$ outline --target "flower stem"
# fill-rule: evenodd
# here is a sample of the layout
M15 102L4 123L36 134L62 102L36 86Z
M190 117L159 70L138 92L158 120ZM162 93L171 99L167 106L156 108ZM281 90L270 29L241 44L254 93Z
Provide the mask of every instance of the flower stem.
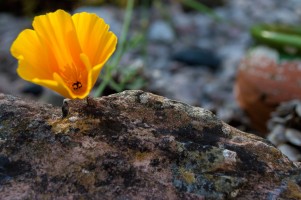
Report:
M111 63L112 64L107 65L107 68L105 72L106 73L104 77L102 82L97 89L94 96L96 97L101 96L106 86L108 85L112 78L112 72L117 68L120 61L125 50L127 36L129 31L130 24L132 17L133 10L134 4L134 0L128 0L125 14L125 19L123 25L122 31L120 39L120 42L118 43L118 47L115 55Z
M215 14L212 9L209 8L205 5L195 0L180 0L180 2L187 6L188 6L198 11L206 14L210 16L214 19L218 21L222 20L221 19L218 15Z

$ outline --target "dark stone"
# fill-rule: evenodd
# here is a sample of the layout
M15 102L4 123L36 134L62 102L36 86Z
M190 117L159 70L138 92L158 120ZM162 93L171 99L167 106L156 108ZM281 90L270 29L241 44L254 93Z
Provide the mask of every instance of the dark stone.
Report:
M10 162L5 165L4 166L5 172L8 176L15 177L23 174L27 172L31 171L31 165L27 162L20 160L16 161Z
M38 0L29 0L25 2L26 1L18 0L14 0L12 1L0 1L0 12L8 12L12 13L16 15L33 15L33 14L46 12L52 10L62 9L71 11L70 10L79 2L78 0L70 1L66 0L54 2L50 0L46 0L42 2Z
M198 10L194 5L194 4L188 2L193 2L195 1L202 6L203 4L203 6L208 8L209 11L210 9L223 6L225 4L225 0L213 0L215 1L209 0L201 0L187 1L188 0L184 1L183 2L182 4L185 11L194 11Z
M5 156L0 155L0 171L3 170L4 166L8 164L9 162L9 158Z
M23 88L21 92L27 94L31 94L36 96L40 96L43 92L44 90L42 86L35 84L29 84L27 85Z
M209 68L214 70L218 68L220 66L220 62L221 62L217 55L213 52L209 50L198 48L188 48L175 53L172 57L173 60L181 62L191 66L196 66L209 67Z

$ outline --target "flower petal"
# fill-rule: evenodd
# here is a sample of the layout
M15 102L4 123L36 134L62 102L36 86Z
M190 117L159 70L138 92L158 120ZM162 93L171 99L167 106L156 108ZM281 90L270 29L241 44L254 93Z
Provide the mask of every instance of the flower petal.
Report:
M53 72L53 79L58 82L58 86L65 88L63 89L56 88L56 91L66 97L71 98L83 98L83 95L87 96L89 92L86 87L87 77L88 72L80 58L81 50L77 37L76 31L71 17L68 13L62 10L58 10L58 11L37 17L35 19L33 23L34 28L45 49L48 49L48 54L53 57L52 61L57 61L50 66ZM78 82L80 78L80 84L85 85L79 89L81 90L76 90L72 89L72 85Z
M18 74L25 80L30 80L38 76L41 79L52 79L52 74L49 67L49 60L47 56L43 50L41 52L42 46L34 30L25 29L27 30L22 31L17 38L13 43L11 47L11 52L13 56L19 59L19 66L17 70Z
M82 49L83 53L87 55L90 60L91 66L93 67L102 63L102 66L113 53L115 50L117 42L117 38L115 34L109 31L109 25L105 24L104 19L100 18L95 14L93 14L82 12L84 13L78 13L73 15L72 17L77 33L79 42Z
M77 64L76 68L80 68L84 66L78 66L81 62L79 56L81 52L81 49L78 42L75 28L73 24L71 16L66 12L62 10L58 10L53 13L47 13L49 14L39 16L34 18L33 26L41 42L44 47L49 49L54 56L55 60L57 61L57 65L50 66L57 72L64 70L65 67L73 63Z
M57 10L56 12L36 17L33 22L33 26L34 30L24 30L16 39L11 48L11 54L19 60L19 66L17 70L18 74L24 79L49 88L68 98L82 98L86 97L92 88L96 81L100 71L104 64L112 54L116 48L117 38L113 33L108 31L109 27L103 20L94 14L83 13L72 16L63 10Z
M78 35L78 39L81 46L82 50L86 56L81 56L82 61L83 61L88 69L92 69L92 71L89 71L88 78L89 82L88 83L88 88L93 87L96 81L103 66L107 61L116 49L117 39L116 35L113 33L108 31L110 27L105 23L103 19L98 17L96 14L91 14L83 12L84 13L78 13L72 16L73 21Z
M82 53L80 56L82 61L87 69L88 73L87 82L87 89L90 91L93 87L96 81L94 83L91 78L92 76L91 74L93 71L90 61L87 55ZM94 76L98 77L99 73L99 72L96 74L92 73L94 74Z

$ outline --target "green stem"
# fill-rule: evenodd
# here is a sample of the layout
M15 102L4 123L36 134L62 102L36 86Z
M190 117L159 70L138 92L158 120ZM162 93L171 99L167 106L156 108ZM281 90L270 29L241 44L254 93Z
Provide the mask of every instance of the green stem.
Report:
M133 10L134 4L134 0L128 0L125 14L125 18L119 44L118 42L118 47L115 55L113 61L112 59L112 64L108 65L105 73L106 73L102 82L97 89L95 93L95 95L96 97L101 96L105 88L109 83L111 78L112 78L112 72L117 68L120 61L124 52L126 43L126 39L128 34L131 21L132 17Z
M297 26L293 26L275 25L272 24L268 25L263 24L261 25L257 25L252 27L251 32L252 36L259 42L273 47L281 51L288 47L293 48L294 48L300 52L301 52L301 28Z
M118 92L120 92L124 89L123 88L119 83L116 83L113 79L111 80L110 80L109 84L111 88Z
M180 0L180 2L181 2L185 5L190 7L196 10L204 13L207 14L215 19L215 20L219 21L222 19L212 11L213 10L209 8L203 4L198 2L199 1L193 0Z

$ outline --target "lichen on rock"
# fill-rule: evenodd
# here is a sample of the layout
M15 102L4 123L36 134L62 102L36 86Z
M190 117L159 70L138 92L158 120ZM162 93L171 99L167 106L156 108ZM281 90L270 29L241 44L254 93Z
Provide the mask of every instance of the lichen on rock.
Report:
M126 91L121 93L99 98L90 98L82 100L65 100L62 113L61 108L34 102L25 101L9 95L0 94L0 196L7 199L119 199L260 199L277 198L298 199L301 193L300 184L301 180L300 165L291 161L266 140L251 134L242 132L224 123L209 111L142 91Z

